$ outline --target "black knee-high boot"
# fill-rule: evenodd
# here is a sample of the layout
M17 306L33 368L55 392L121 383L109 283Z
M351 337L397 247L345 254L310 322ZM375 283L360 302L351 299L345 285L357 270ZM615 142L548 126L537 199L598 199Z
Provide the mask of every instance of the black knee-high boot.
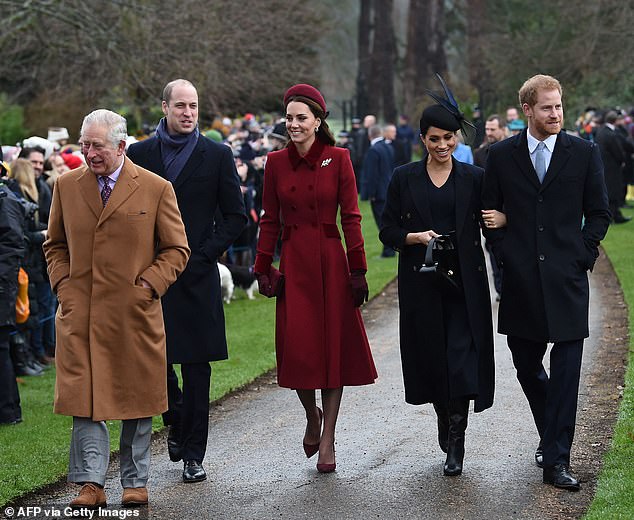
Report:
M447 458L444 467L444 474L448 476L456 476L462 474L462 470L465 448L464 450L465 434L467 424L469 404L469 400L465 399L457 399L449 401L449 426Z
M448 438L449 432L449 411L446 403L433 403L434 409L437 415L438 431L438 442L441 449L444 453L447 453Z

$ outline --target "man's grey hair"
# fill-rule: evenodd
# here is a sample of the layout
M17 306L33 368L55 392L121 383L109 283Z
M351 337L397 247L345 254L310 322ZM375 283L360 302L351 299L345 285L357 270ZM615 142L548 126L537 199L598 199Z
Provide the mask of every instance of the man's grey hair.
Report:
M378 137L382 136L382 131L381 126L377 125L372 125L368 130L368 136L370 140L372 140Z
M83 136L85 129L94 125L108 128L107 136L112 145L117 146L122 141L126 141L127 137L127 122L125 118L118 114L106 109L97 109L85 116L80 131L80 137Z

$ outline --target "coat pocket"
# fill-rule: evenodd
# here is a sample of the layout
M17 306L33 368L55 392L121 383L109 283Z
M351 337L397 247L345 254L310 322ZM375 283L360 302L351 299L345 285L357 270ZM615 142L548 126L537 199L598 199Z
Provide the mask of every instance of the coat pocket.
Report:
M336 224L327 223L323 223L322 226L324 234L327 238L332 238L341 239L340 235L339 230Z

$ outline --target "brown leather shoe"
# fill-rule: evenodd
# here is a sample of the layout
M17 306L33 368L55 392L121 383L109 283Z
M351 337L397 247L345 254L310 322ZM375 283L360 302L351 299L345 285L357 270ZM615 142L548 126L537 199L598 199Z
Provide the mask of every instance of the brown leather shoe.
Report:
M84 508L95 509L101 506L106 506L106 496L103 488L100 487L93 483L88 482L83 485L79 493L78 497L70 502L70 508Z
M121 503L123 507L133 507L140 506L148 504L148 492L146 486L141 488L124 488L123 495Z

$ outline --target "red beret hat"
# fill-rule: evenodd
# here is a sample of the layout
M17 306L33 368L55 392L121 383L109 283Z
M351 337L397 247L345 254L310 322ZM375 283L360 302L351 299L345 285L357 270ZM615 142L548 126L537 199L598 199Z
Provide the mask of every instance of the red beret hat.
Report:
M325 100L320 92L312 86L307 84L296 84L287 90L284 96L284 105L286 106L290 98L294 96L301 96L309 99L317 103L325 113L327 112Z

